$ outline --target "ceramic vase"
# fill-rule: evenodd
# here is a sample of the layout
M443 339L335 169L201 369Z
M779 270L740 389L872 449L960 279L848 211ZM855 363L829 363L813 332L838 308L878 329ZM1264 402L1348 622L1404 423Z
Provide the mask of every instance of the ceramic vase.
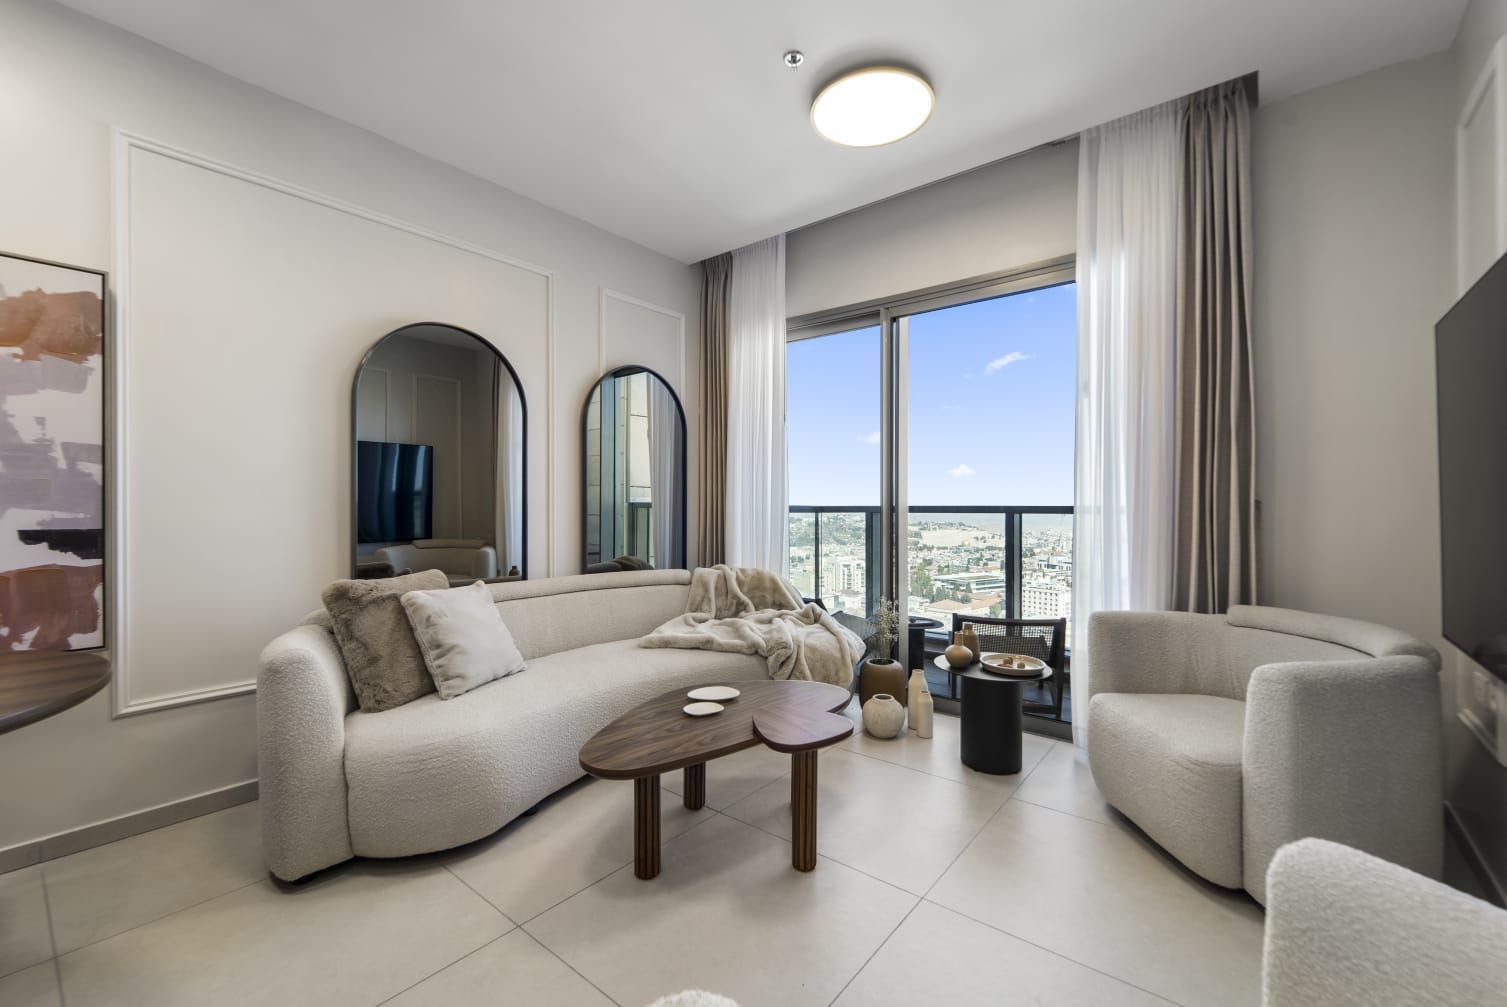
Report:
M929 690L922 669L914 669L911 674L907 688L907 700L906 707L908 711L916 710L920 695L929 695ZM910 725L912 730L916 729L913 718Z
M978 661L980 656L979 641L976 633L971 625L967 625L955 635L955 643L968 649L973 657L970 663Z
M866 705L870 698L879 693L886 693L893 697L904 697L906 692L906 680L905 671L896 660L867 660L860 669L859 682L859 694L860 706Z
M934 706L931 694L927 691L920 694L913 703L909 713L909 721L919 739L930 739L933 735L933 722Z
M905 710L891 694L880 693L871 697L862 707L864 728L872 736L883 739L892 739L901 733L905 722Z
M957 669L965 668L973 663L973 654L969 649L955 642L944 651L944 658L952 668Z

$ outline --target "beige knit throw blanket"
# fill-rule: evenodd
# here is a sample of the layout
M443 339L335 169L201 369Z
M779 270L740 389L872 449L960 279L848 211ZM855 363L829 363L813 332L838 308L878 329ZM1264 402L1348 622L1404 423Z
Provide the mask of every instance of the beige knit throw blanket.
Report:
M696 649L764 656L771 679L819 681L849 687L855 665L865 651L862 641L815 603L807 604L787 581L768 571L720 565L695 569L692 575L686 612L659 627L639 641L640 647Z

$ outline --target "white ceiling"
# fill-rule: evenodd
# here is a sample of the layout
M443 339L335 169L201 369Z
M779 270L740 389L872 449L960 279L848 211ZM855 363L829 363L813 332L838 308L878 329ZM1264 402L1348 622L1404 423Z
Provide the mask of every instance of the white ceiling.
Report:
M1467 0L816 0L80 0L64 0L70 6L130 30L226 72L370 130L687 263L896 194L1222 80L1259 70L1263 103L1449 46ZM818 87L841 70L876 60L909 63L931 80L939 102L934 118L913 137L889 147L848 150L819 139L808 124L809 101ZM785 70L781 53L796 46L808 55L801 71Z

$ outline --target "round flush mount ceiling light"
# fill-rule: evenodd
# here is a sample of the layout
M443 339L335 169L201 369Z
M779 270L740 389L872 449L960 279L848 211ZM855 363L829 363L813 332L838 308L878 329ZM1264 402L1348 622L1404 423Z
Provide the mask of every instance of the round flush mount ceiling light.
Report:
M929 84L914 72L893 66L877 66L859 69L840 76L821 90L811 106L811 121L817 132L830 141L847 146L868 147L891 143L911 135L928 121L934 108L935 96Z

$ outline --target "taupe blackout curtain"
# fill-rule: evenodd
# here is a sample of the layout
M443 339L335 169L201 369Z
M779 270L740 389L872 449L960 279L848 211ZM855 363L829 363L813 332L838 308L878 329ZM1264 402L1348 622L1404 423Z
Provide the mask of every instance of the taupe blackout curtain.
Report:
M1185 611L1222 613L1232 605L1256 602L1255 424L1252 349L1252 259L1249 102L1243 82L1237 80L1188 96L1182 134L1182 180L1178 218L1175 349L1176 361L1174 608Z
M704 261L701 303L701 364L700 371L701 427L699 440L700 472L697 512L699 565L707 566L724 562L726 555L726 496L727 474L729 313L733 257L730 252Z

